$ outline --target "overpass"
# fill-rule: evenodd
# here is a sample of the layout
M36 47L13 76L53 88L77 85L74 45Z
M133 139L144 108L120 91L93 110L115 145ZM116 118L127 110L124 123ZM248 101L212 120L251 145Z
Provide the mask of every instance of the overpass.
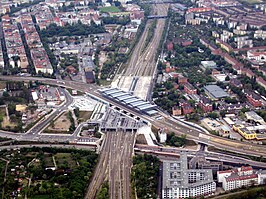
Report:
M96 98L117 107L122 110L135 116L144 121L148 122L152 125L158 128L164 128L169 130L167 131L173 132L180 135L185 134L187 135L187 139L193 140L198 143L203 143L224 150L226 150L242 154L248 154L254 156L261 156L266 157L266 147L264 146L252 143L233 140L210 134L207 135L206 133L185 124L172 118L168 115L160 111L157 112L162 116L163 120L157 120L154 118L140 113L123 105L116 102L105 97L98 92L99 87L95 85L89 85L84 83L68 81L61 81L60 83L54 79L43 78L29 77L7 76L0 76L0 79L4 80L19 81L25 81L36 80L41 81L48 84L58 86L69 88L81 91L87 93ZM207 136L201 136L205 134Z
M147 146L149 145L136 144L134 148L135 152L138 154L149 154L157 156L157 157L162 159L171 157L172 158L177 159L175 158L179 158L181 152L185 152L191 157L196 156L199 151L200 150L194 150L181 148L171 147ZM246 158L219 153L207 151L200 151L200 153L204 155L206 159L206 160L215 161L220 161L225 163L243 165L249 165L257 168L261 168L265 169L266 167L266 163L264 162L259 162L251 160Z

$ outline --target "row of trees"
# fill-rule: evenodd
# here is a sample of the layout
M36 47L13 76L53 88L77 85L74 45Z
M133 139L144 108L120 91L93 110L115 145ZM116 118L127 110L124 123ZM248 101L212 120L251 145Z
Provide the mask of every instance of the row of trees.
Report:
M99 25L96 25L92 20L91 25L82 24L80 21L78 23L71 25L72 24L67 24L64 26L58 26L58 25L54 23L49 25L46 29L42 30L41 33L42 37L48 37L59 36L57 37L64 36L85 36L91 34L105 33L105 29L103 26Z
M157 197L157 190L158 184L159 178L158 180L159 172L159 159L156 157L149 155L144 154L146 155L138 155L133 158L133 166L131 175L132 187L135 187L137 196L139 198L145 199L146 198L152 199L150 198L156 199Z
M75 122L71 112L70 110L68 113L68 119L70 120L71 124L69 130L69 132L74 132L76 128L75 126Z
M176 134L172 132L171 134L167 135L167 137L166 144L171 146L180 147L181 147L185 145L187 140L186 141L186 136L185 134L180 136L181 137L174 135Z
M130 20L129 16L125 16L121 17L115 16L112 17L108 16L109 17L103 17L102 20L103 24L116 24L123 25L123 26L129 23L130 21Z
M96 199L105 199L109 198L109 185L107 181L105 181L101 187L101 188L98 192L96 196Z

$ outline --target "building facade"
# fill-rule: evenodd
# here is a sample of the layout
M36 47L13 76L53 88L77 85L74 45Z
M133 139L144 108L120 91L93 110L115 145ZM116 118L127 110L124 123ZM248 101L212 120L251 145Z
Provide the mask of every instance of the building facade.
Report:
M217 174L218 182L222 183L222 186L225 191L233 190L239 188L244 187L242 186L246 187L250 186L254 184L258 184L258 174L255 174L252 167L242 167L237 169L222 171L218 171Z
M163 170L162 199L173 199L182 198L195 197L211 195L216 189L216 184L213 180L212 170L208 169L188 169L187 155L185 153L181 153L179 160L175 161L167 161L163 162Z

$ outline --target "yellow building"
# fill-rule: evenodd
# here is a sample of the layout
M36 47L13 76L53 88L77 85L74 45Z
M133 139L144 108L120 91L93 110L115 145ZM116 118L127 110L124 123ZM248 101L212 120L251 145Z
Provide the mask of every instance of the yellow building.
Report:
M233 130L237 132L246 139L249 140L256 139L257 137L256 133L255 131L251 131L246 128L244 127L246 126L240 125L233 125Z

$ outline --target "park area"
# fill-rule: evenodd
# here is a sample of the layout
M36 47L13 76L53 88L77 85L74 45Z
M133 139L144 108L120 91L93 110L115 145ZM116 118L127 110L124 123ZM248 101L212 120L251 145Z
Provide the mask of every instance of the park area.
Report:
M107 6L109 7L104 7L100 8L100 10L101 12L110 13L120 12L120 9L118 7L112 6Z
M0 183L0 192L3 198L10 198L11 194L13 198L36 198L40 199L45 198L52 198L56 199L61 198L84 198L84 194L93 170L97 162L97 154L92 151L81 151L74 149L38 148L33 147L32 148L8 151L4 150L0 152L0 157L5 157L6 161L0 160L0 169L2 174L0 177L1 182L3 182L4 169L7 161L9 162L7 170L6 183Z

